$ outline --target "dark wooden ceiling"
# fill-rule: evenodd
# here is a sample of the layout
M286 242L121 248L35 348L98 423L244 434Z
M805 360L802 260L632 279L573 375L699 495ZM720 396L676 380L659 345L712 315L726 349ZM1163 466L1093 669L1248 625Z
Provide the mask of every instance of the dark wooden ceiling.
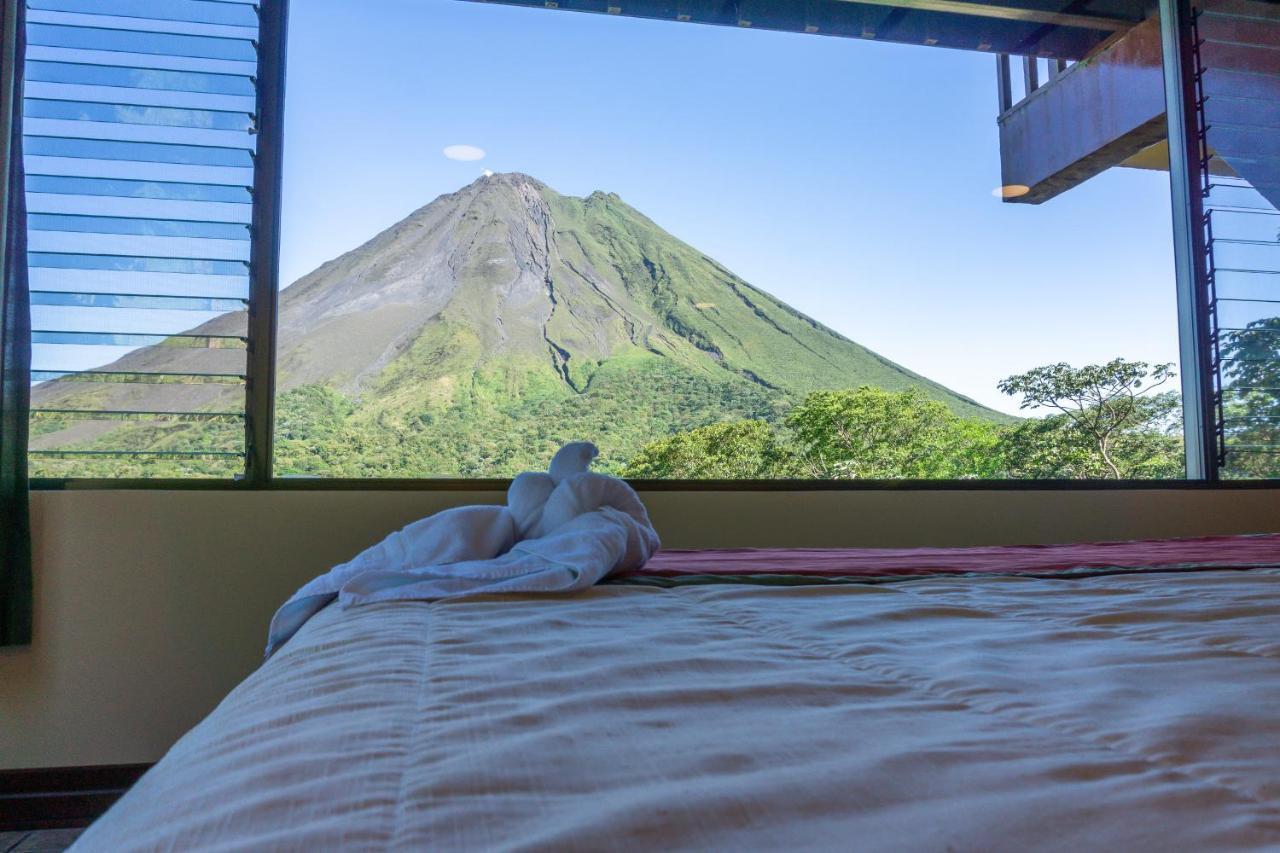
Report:
M1146 18L1154 0L869 0L673 0L469 0L568 11L588 12L682 22L720 25L1024 55L1034 55L1065 59L1081 59L1108 37Z

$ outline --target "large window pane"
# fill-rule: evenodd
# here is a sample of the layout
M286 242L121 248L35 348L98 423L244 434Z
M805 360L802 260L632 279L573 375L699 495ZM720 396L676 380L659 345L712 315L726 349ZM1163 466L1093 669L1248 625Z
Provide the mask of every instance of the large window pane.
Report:
M939 27L925 12L818 2L832 17L792 23L779 14L717 26L587 15L469 3L314 2L292 10L276 439L276 473L289 476L499 477L542 465L560 441L589 438L602 448L601 468L642 478L1175 478L1183 476L1168 179L1153 138L1128 137L1135 158L1022 188L1002 177L1001 156L1073 155L1059 131L1047 127L1021 155L1010 148L1009 123L1076 84L1097 63L1074 65L1119 33L1146 39L1139 3L1107 21ZM1013 63L1009 92L997 92L993 53L1023 45L1054 56ZM1158 39L1134 83L1161 114L1163 95ZM1099 403L1127 409L1103 434L1097 427Z

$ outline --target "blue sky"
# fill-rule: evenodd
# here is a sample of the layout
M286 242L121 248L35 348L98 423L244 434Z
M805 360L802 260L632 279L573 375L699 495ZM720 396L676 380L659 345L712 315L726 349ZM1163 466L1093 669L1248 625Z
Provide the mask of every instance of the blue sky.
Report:
M993 57L977 53L442 0L305 0L291 8L282 276L287 283L360 243L429 201L476 179L484 170L528 172L566 195L611 191L748 280L871 349L991 406L1014 412L1018 403L995 390L997 379L1059 359L1078 364L1121 356L1152 361L1176 361L1176 330L1167 175L1116 168L1041 206L1000 204L990 193L1000 183ZM452 161L441 153L449 145L475 145L487 153L480 161Z

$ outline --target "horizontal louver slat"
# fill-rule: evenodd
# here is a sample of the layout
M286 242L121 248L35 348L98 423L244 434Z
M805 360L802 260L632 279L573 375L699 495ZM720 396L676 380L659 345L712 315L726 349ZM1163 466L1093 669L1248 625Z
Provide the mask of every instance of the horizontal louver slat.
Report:
M246 75L110 65L82 62L78 63L35 60L28 60L25 67L27 81L100 86L117 88L146 89L251 97L254 93L253 78Z
M40 46L138 54L151 54L198 59L215 59L251 62L257 57L253 42L247 39L199 35L181 35L133 30L40 23L29 23L27 27L28 44Z
M86 214L49 214L40 213L29 216L29 227L33 230L147 236L209 238L225 240L249 240L249 228L247 223L171 220L140 218L95 216Z
M31 230L29 251L49 254L72 253L92 253L98 255L143 256L184 260L247 262L248 248L245 241L196 238L60 231Z
M63 157L84 159L163 163L182 165L223 166L247 168L253 165L251 147L238 148L192 145L164 142L141 142L53 136L27 136L25 153L29 156Z
M170 347L213 348L245 348L247 341L241 336L169 334L121 333L34 329L31 334L32 344L88 344L108 346L128 346L132 347L154 345Z
M241 310L247 304L241 300L186 296L158 296L146 295L36 291L31 294L32 306L63 306L113 308L140 308L211 312L218 313Z
M196 275L184 273L142 272L107 270L85 270L61 268L31 268L31 286L34 291L116 294L147 296L218 298L246 301L248 297L249 285L247 276Z
M235 204L250 204L252 200L251 190L246 186L99 178L72 176L27 174L27 188L29 193L105 196L159 200L202 201Z
M106 457L126 457L130 456L147 457L173 457L188 458L211 457L227 457L235 459L242 459L243 453L235 451L150 451L119 449L105 450L73 450L32 448L28 452L33 455L45 455L57 457L93 456Z
M211 335L227 338L241 338L247 335L247 313L242 308L230 311L198 311L135 306L125 307L73 304L46 304L33 304L31 312L33 324L42 329L56 329L62 332L85 332L119 334L180 335L192 333L198 336Z
M221 259L179 258L67 253L50 253L30 252L29 265L35 267L125 271L138 272L158 272L186 274L235 276L246 272L248 263Z
M60 379L87 382L143 384L207 384L242 385L247 377L241 374L216 374L126 371L92 370L32 370L32 382L42 382Z
M246 349L191 347L168 348L128 346L116 346L108 344L78 343L74 344L33 344L33 371L75 375L87 370L112 375L120 379L145 374L155 375L246 376ZM38 405L47 404L44 398L51 393L51 387L40 389Z
M224 2L220 0L30 0L28 7L36 10L89 13L130 18L244 26L257 26L256 10L251 2Z
M185 415L189 420L243 418L244 386L211 383L167 382L157 383L91 382L76 379L59 382L55 393L48 394L32 409L49 414L63 414L81 419L109 418L120 419L132 416Z
M26 98L24 106L25 117L34 118L111 123L152 125L218 130L249 131L252 127L252 117L250 113L215 110L203 110L145 105L34 98Z

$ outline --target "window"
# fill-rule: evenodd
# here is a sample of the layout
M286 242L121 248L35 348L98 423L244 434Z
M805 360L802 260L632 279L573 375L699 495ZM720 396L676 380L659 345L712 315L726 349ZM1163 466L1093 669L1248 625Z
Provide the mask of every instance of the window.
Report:
M29 0L25 131L33 343L31 466L34 477L231 477L244 474L246 451L251 235L254 208L259 20L255 3L215 0Z
M282 282L280 313L276 472L323 477L502 477L539 465L564 440L587 437L601 446L603 469L638 477L825 479L1107 477L1114 473L1062 414L1045 430L1022 425L1021 394L1001 393L999 380L1051 363L1176 362L1177 335L1166 174L1117 168L1042 205L1002 203L992 55L786 32L704 26L468 3L379 4L378 12L322 1L295 9L292 20ZM1156 397L1108 451L1123 478L1181 477L1183 460L1172 396ZM343 48L356 60L347 68L329 60Z
M260 155L257 5L223 0L33 0L27 108L37 363L32 448L37 474L54 477L240 476L262 483L269 454L276 479L499 478L542 464L563 440L595 440L602 470L642 479L831 480L1179 479L1191 475L1273 476L1274 344L1274 178L1257 168L1264 121L1266 61L1215 48L1215 32L1247 32L1213 5L1198 21L1206 36L1187 71L1199 87L1184 128L1194 149L1189 226L1170 229L1170 162L1176 187L1182 150L1169 151L1160 24L1140 2L1114 2L1105 14L1016 2L963 15L832 0L779 6L635 3L610 15L565 15L532 3L310 1L292 9L284 196L272 189L280 171ZM1101 85L1130 97L1087 129L1075 120ZM278 309L274 311L275 206L283 204ZM1256 21L1246 36L1271 51L1274 32Z

